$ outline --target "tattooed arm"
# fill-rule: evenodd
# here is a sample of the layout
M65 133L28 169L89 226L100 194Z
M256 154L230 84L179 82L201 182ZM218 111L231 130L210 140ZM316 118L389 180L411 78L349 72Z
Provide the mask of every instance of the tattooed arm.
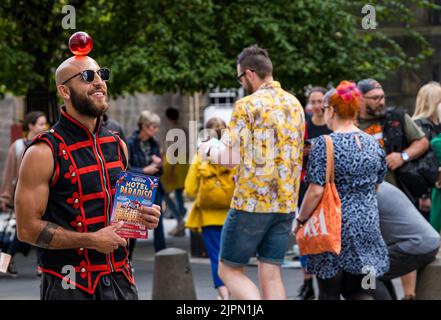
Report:
M49 182L53 173L53 158L51 148L45 143L39 143L30 147L25 154L21 165L15 198L15 205L17 221L17 226L18 238L22 241L47 249L64 249L87 248L94 249L103 253L109 253L121 246L126 246L126 240L118 236L116 232L123 225L121 224L107 227L92 233L81 233L65 229L54 223L42 220L48 202L49 190Z

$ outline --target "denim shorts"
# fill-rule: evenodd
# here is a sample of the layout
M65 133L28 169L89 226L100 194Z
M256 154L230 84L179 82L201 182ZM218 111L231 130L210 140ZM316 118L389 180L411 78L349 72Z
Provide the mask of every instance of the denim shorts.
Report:
M251 257L257 256L258 260L267 263L282 265L288 245L288 239L295 214L293 213L286 214L280 213L256 213L230 209L223 228L221 239L220 260L226 264L233 267L239 267L247 265Z

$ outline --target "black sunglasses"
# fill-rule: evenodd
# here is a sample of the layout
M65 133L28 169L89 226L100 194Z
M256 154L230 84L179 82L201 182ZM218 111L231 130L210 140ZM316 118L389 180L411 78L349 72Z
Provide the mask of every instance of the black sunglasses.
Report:
M94 80L95 74L95 73L99 75L102 80L105 81L109 80L110 76L110 70L106 68L101 68L97 70L85 70L78 73L69 78L61 84L64 85L69 81L79 75L80 75L83 80L88 83L90 83Z
M246 73L246 71L245 71L238 76L237 75L237 80L241 85L242 83L241 84L241 79ZM255 71L250 69L251 72L255 72Z
M241 77L242 77L247 73L245 72L244 72L238 76L237 75L237 80L240 84L241 83L241 79L240 81Z

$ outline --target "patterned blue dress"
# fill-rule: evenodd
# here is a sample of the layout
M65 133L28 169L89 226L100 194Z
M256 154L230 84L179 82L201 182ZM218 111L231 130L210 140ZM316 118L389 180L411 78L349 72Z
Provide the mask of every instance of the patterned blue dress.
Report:
M340 255L328 253L313 255L308 255L307 271L325 280L334 277L338 272L343 271L353 274L367 274L380 276L389 270L389 261L387 247L381 235L379 223L379 215L375 188L377 184L383 182L387 169L384 151L376 140L371 136L362 132L354 132L350 133L334 133L330 135L334 143L335 181L341 202L342 210L342 242ZM310 154L306 179L307 183L313 183L324 186L325 181L326 155L326 145L325 140L322 135L315 142ZM355 139L358 135L359 145Z

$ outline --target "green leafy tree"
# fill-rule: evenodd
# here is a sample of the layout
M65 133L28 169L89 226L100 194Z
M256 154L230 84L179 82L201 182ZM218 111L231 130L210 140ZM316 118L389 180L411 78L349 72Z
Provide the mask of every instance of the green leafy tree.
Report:
M0 4L0 92L10 92L21 95L34 91L54 91L53 73L57 65L70 54L67 48L67 40L74 30L63 30L61 26L63 5L70 4L76 8L76 29L88 32L94 39L94 48L91 54L100 64L111 68L110 92L114 95L127 93L151 91L156 93L205 91L212 86L236 87L236 56L246 45L257 44L269 50L275 69L275 74L284 87L298 92L309 83L325 85L329 82L370 76L382 79L398 68L414 68L433 53L426 39L412 30L415 19L413 6L437 9L430 1L420 0L409 1L406 5L396 0L370 1L376 10L379 29L363 31L361 27L363 1L323 0L268 1L230 0L123 0L93 1L29 0L25 1L3 0ZM412 55L407 54L397 41L381 32L384 21L398 24L415 43L416 53Z

